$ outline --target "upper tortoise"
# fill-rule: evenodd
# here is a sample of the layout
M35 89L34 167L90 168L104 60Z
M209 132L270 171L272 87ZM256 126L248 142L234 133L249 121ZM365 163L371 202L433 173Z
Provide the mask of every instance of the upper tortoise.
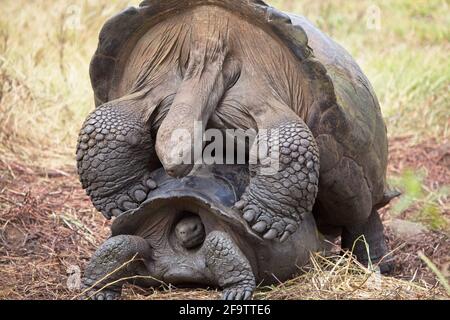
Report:
M366 263L380 261L387 252L381 221L377 210L387 204L395 194L387 191L386 172L388 151L386 129L377 99L369 82L357 64L347 52L303 17L281 12L259 0L146 0L137 8L129 8L108 21L100 33L98 48L92 60L90 72L97 108L89 116L80 133L77 153L78 169L82 183L97 209L108 218L121 216L124 212L138 208L158 186L150 174L163 166L168 175L178 178L188 175L194 167L190 164L179 164L177 157L196 154L190 137L195 135L196 123L204 123L204 128L227 129L253 129L259 133L258 140L265 139L270 150L279 150L279 169L271 175L262 174L262 162L249 164L250 178L246 189L234 206L255 233L266 242L285 241L298 229L304 215L313 213L320 233L332 236L342 236L342 248L351 248L356 240L363 235L370 248L369 255L363 242L356 241L354 252L360 261ZM383 272L392 268L390 261L379 264ZM173 139L180 128L191 134Z

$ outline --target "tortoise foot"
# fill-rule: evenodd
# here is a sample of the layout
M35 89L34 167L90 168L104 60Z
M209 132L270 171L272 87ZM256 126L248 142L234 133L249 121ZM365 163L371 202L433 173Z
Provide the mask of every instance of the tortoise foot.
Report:
M291 219L287 214L278 213L263 205L256 199L252 199L251 202L246 202L242 200L235 205L236 209L242 208L243 217L248 223L252 230L261 235L266 240L278 239L282 242L288 239L290 235L296 231L300 223L300 218L294 215ZM241 205L245 203L243 207Z
M223 291L222 296L222 300L250 300L252 296L254 288L251 286L240 285L238 286L233 286L228 288Z
M205 251L206 264L213 276L214 280L224 291L222 297L225 300L249 300L256 286L255 279L252 269L248 260L239 248L229 236L225 233L217 231L213 231L206 237L204 249Z
M121 290L107 289L103 289L103 290L96 292L98 291L92 290L88 291L85 295L85 298L91 300L116 300L120 299L121 294Z

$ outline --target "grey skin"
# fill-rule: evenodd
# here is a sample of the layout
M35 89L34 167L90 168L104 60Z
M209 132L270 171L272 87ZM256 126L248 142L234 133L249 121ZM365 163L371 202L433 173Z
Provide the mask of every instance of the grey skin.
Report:
M310 253L322 249L322 243L317 233L315 221L311 214L305 214L301 225L286 242L273 244L261 238L249 228L241 215L231 208L244 191L250 177L247 166L205 166L183 180L169 177L162 168L152 173L152 178L158 183L158 187L139 208L125 213L114 221L112 227L112 235L96 252L86 268L83 280L84 287L89 289L87 296L92 299L115 299L120 296L122 285L128 281L146 287L167 284L182 286L191 284L223 288L222 298L229 300L245 300L250 299L257 284L271 284L288 279L300 271L301 267L308 263Z
M275 250L280 242L289 241L302 224L302 215L313 213L320 231L327 236L342 236L342 248L352 248L355 241L363 235L370 248L370 255L359 241L353 251L362 263L380 262L387 251L378 210L397 195L387 189L386 172L388 155L386 129L375 93L361 69L347 52L303 17L283 13L258 0L153 0L143 2L139 8L129 8L108 21L100 33L98 49L91 63L90 72L97 108L87 119L81 130L77 152L78 170L83 185L97 209L108 218L121 216L127 211L137 209L158 187L150 173L162 167L170 176L182 178L191 171L193 165L177 163L177 157L192 154L193 142L184 136L173 142L175 130L182 128L194 136L195 121L202 121L206 128L224 129L252 129L260 133L267 129L268 136L259 135L258 139L267 138L269 150L276 146L275 132L280 134L280 167L276 175L261 175L262 164L249 164L250 178L245 190L235 204L234 210L240 214L249 229L267 242ZM383 272L388 272L393 265L384 259L380 265Z

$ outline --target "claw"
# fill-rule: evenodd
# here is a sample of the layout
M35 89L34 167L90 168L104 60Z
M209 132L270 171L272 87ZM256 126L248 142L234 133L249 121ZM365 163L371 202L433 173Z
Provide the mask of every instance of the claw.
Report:
M237 293L235 297L235 300L242 300L242 298L244 294L242 291L241 291L237 292Z
M115 295L111 293L108 293L106 296L106 300L115 300Z
M289 231L285 231L281 237L280 240L281 243L285 242L289 237L290 236L290 232Z
M253 221L256 215L255 211L253 210L249 210L245 212L243 216L244 219L249 222Z
M229 292L226 300L234 300L236 294L237 293L233 290Z
M263 237L264 239L271 240L275 238L276 238L276 237L278 233L275 229L271 228L273 229L270 229Z
M290 224L286 227L286 231L289 231L290 233L294 233L296 229L297 229L295 225L291 224Z
M130 210L135 209L139 206L137 204L132 202L127 201L122 204L122 205L125 210Z
M144 191L140 190L136 190L134 193L134 197L138 202L142 202L146 199L147 195Z
M118 200L117 199L117 204L118 202L119 206L123 207L123 206L125 202L129 202L130 201L130 197L127 195L124 195L120 196Z
M117 217L121 215L122 213L123 212L119 209L113 209L111 212L114 217Z
M228 291L224 291L222 294L222 300L227 300L228 296L230 292Z
M236 202L234 206L235 206L236 209L241 210L246 206L246 201L242 200L241 200L237 202Z
M146 181L146 185L152 190L156 188L157 186L156 182L151 179L150 179Z
M244 295L243 300L250 300L251 296L252 296L252 292L247 290Z
M266 230L267 226L267 223L263 221L261 221L257 223L251 228L255 231L259 233L261 233Z

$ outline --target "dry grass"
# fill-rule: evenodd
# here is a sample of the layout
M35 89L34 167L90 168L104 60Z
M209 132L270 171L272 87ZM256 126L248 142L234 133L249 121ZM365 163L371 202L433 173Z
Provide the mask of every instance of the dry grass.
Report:
M80 292L67 289L69 274L83 268L95 249L108 235L108 223L96 212L80 187L74 169L74 152L77 133L82 122L93 107L93 99L88 76L88 64L97 44L98 31L108 17L130 4L124 0L75 0L70 2L59 0L42 0L31 3L24 0L2 0L0 22L0 299L71 299ZM402 239L388 231L390 245L397 249L394 254L397 265L394 278L378 278L349 257L314 257L312 266L306 274L275 287L258 289L256 299L416 299L450 298L437 283L436 276L418 256L419 251L424 252L448 279L450 274L449 209L450 164L449 159L450 64L448 57L450 46L450 18L448 2L444 0L420 1L365 0L361 1L335 0L310 1L302 0L274 0L269 2L283 9L302 13L346 47L356 58L371 80L380 99L391 139L390 181L401 188L406 196L383 212L383 218L400 217L425 223L431 230L418 238ZM143 292L140 288L128 286L125 291L125 299L206 299L219 297L219 291L178 289L168 286L160 290ZM380 10L380 28L369 28L367 23L373 8Z
M253 298L260 300L283 300L362 299L391 300L444 299L448 298L443 289L426 283L420 284L391 277L385 277L360 265L350 254L347 253L343 255L326 257L315 253L311 258L311 265L303 270L303 275L275 286L264 287L260 286ZM125 298L142 299L215 299L220 298L220 292L207 290L167 289L143 294L141 290L134 287L128 287L125 292Z
M380 300L401 299L432 299L445 297L444 291L434 286L424 283L420 284L397 279L392 277L385 277L360 265L349 253L339 256L324 257L320 255L316 255L312 257L312 267L305 269L306 273L275 288L268 288L267 292L261 293L256 296L265 299L376 299Z
M57 167L73 163L76 137L83 120L93 107L93 97L88 74L89 61L96 47L100 27L108 17L128 6L128 1L89 1L79 0L69 2L48 0L32 2L7 0L2 2L2 17L0 17L0 129L0 158L11 160L18 158L27 163L39 164L43 167Z

